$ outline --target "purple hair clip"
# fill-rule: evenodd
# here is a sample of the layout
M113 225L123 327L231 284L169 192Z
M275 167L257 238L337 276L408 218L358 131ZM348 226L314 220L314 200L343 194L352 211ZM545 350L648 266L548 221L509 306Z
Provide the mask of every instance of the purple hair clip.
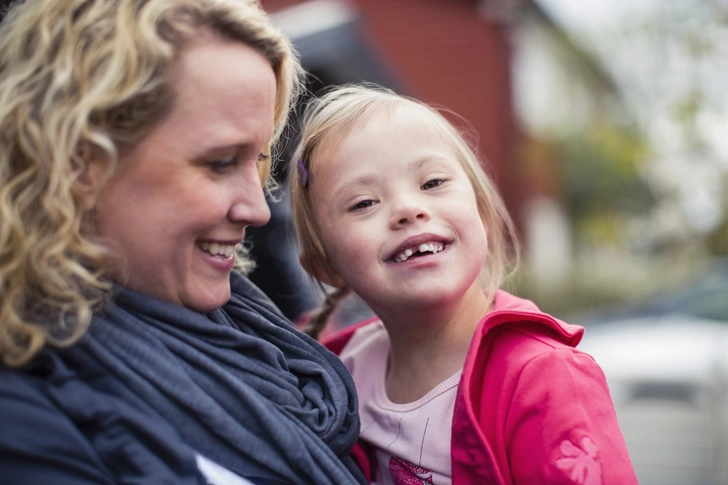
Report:
M304 167L300 158L299 158L297 163L299 170L298 174L299 180L301 184L303 187L307 187L308 177L308 172L305 167Z

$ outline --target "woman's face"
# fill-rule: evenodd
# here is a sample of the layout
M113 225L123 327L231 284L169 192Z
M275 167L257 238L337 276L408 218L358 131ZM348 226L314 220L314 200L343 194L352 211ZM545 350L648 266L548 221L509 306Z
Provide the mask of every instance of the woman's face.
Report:
M175 81L174 106L165 119L155 126L135 148L121 159L117 171L98 196L94 216L98 234L120 259L114 275L117 281L136 291L201 312L212 311L226 302L230 294L229 276L234 264L233 248L243 240L246 227L264 225L271 217L257 170L261 152L273 133L276 79L268 61L251 47L206 33L189 44L181 54Z

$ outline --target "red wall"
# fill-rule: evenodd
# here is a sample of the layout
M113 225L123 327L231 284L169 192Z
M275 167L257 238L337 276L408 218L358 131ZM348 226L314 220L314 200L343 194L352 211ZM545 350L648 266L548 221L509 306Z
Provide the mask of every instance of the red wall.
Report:
M496 181L512 214L518 214L521 193L514 165L516 134L512 102L510 60L507 25L486 18L478 12L478 2L474 0L353 0L348 3L358 9L364 31L368 36L373 49L381 55L383 62L404 85L407 93L424 101L453 111L466 119L477 133L481 155L488 158L487 169ZM267 0L262 2L264 8L271 12L302 2L294 0Z

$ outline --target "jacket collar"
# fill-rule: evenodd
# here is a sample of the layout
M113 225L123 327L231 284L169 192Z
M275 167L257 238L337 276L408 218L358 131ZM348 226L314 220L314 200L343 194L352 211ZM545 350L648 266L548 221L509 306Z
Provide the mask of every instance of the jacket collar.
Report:
M515 296L503 290L498 290L495 296L493 310L486 315L480 323L480 333L484 334L489 330L505 323L530 322L541 324L551 330L560 341L570 346L574 347L581 341L584 331L583 327L566 323L541 311L533 302Z

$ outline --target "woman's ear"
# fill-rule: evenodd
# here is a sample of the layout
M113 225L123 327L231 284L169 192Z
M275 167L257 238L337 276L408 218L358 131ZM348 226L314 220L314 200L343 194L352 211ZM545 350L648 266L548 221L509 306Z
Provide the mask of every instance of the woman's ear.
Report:
M343 280L338 274L327 268L324 265L318 257L308 257L302 253L299 256L300 263L304 270L312 276L323 283L332 287L339 288L346 286L345 282Z
M73 170L76 175L73 186L75 192L80 199L82 209L86 211L92 210L95 206L97 201L97 196L106 177L106 163L98 152L87 143L80 143L76 150L71 162Z

